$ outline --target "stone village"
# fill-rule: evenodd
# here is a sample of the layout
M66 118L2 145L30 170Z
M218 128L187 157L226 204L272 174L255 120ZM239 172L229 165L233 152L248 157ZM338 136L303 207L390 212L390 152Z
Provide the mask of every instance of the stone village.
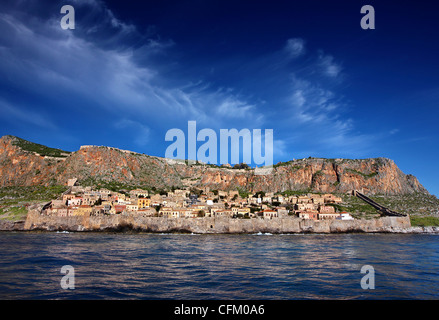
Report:
M342 199L332 194L309 194L286 196L279 194L261 192L243 197L238 191L232 191L210 190L207 186L201 190L192 188L182 189L176 189L172 191L152 194L147 190L137 189L117 192L106 189L95 190L91 187L78 186L75 179L70 179L68 183L69 189L58 198L45 205L42 211L43 215L64 217L75 216L91 216L120 214L125 215L134 215L146 217L163 217L176 219L187 218L222 217L248 219L254 218L273 219L285 216L291 216L303 219L322 220L332 219L345 220L354 220L348 212L336 212L334 204L342 203Z

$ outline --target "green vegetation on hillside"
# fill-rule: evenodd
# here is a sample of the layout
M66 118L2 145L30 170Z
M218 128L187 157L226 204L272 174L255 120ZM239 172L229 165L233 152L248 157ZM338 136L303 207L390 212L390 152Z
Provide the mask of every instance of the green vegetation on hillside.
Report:
M348 212L355 218L363 218L368 219L377 218L381 215L377 210L357 197L349 196L351 197L343 197L343 203L339 204L327 204L334 207L337 212Z
M402 214L408 214L411 218L416 217L430 217L439 213L439 199L432 195L420 193L411 193L413 194L395 195L380 195L368 196L373 200L385 207ZM354 217L361 218L373 218L379 216L379 212L369 205L360 199L352 195L340 194L339 196L343 198L343 203L339 205L332 204L339 211L346 211L352 213Z
M246 198L250 195L252 195L252 193L247 191L246 189L240 188L238 186L237 190L241 198Z
M411 225L415 227L416 226L422 227L431 226L439 226L439 219L438 217L426 216L410 216L411 224Z
M43 156L58 157L66 157L72 152L65 151L58 149L52 148L39 144L27 141L18 137L10 136L15 140L11 143L21 148L26 151L33 152L37 153Z
M43 203L58 198L63 192L67 190L66 186L55 185L47 187L42 186L20 187L15 186L13 187L4 187L0 188L0 219L5 219L15 221L20 220L24 220L27 214L28 208L31 204Z
M359 175L365 178L371 178L377 175L379 173L375 172L368 174L366 174L362 172L352 169L348 169L350 168L346 169L346 171L354 174Z
M132 190L140 188L146 190L150 191L153 189L148 186L132 183L134 184L128 184L117 181L109 181L101 180L90 177L88 178L79 182L83 186L88 186L93 187L99 189L104 188L102 189L107 189L116 192L121 192L125 191L128 192Z
M310 188L309 189L303 190L286 190L282 192L278 192L274 194L276 195L289 196L301 195L305 195L309 193L319 194L317 193L319 192L312 192Z

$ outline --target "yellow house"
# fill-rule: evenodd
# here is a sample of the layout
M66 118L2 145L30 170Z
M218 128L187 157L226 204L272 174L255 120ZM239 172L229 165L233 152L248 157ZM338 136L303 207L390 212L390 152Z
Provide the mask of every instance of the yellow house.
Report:
M138 198L137 201L137 205L139 209L142 208L149 207L151 202L151 200L147 198Z
M73 211L73 215L76 216L81 216L90 215L92 211L92 207L88 205L80 205L77 209Z

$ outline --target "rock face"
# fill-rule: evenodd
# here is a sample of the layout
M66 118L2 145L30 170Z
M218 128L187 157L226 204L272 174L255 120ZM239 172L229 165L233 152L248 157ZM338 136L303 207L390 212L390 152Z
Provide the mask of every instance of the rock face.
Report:
M23 231L24 229L24 227L25 221L16 221L0 220L0 231Z
M259 218L247 219L211 218L198 218L176 219L161 217L147 217L128 215L58 217L41 215L38 211L29 211L23 230L68 231L126 231L131 230L147 232L184 232L204 234L245 233L270 233L274 234L285 233L337 233L360 232L378 232L405 233L410 232L411 225L409 217L385 217L377 219L344 221L340 220L324 220L318 221L301 219L293 217L288 217L272 219L263 219Z
M214 167L207 165L188 165L132 152L106 147L87 146L64 157L46 157L23 149L14 143L16 138L9 136L5 136L0 139L0 186L20 186L66 184L68 179L77 177L80 183L87 180L113 182L162 188L189 186L201 187L208 186L212 189L233 190L240 188L248 191L281 192L287 190L305 190L314 192L343 193L354 189L361 190L367 194L405 194L419 192L428 194L427 190L422 186L414 176L404 174L391 159L381 158L356 160L340 159L302 159L276 165L269 175L256 175L254 169L234 169Z

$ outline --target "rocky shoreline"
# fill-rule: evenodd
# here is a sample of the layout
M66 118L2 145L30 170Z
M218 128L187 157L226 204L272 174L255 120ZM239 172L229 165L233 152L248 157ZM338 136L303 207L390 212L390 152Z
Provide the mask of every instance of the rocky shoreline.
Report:
M282 234L295 233L299 234L314 233L328 234L333 233L372 233L439 234L439 227L411 227L410 217L384 217L377 219L345 220L326 220L318 221L301 219L294 217L287 217L272 219L262 219L258 218L248 219L208 218L176 219L157 217L147 217L128 215L90 216L62 217L41 215L37 210L31 210L25 221L0 221L0 231L42 231L95 232L124 232L171 233L220 234L247 234L259 233Z

